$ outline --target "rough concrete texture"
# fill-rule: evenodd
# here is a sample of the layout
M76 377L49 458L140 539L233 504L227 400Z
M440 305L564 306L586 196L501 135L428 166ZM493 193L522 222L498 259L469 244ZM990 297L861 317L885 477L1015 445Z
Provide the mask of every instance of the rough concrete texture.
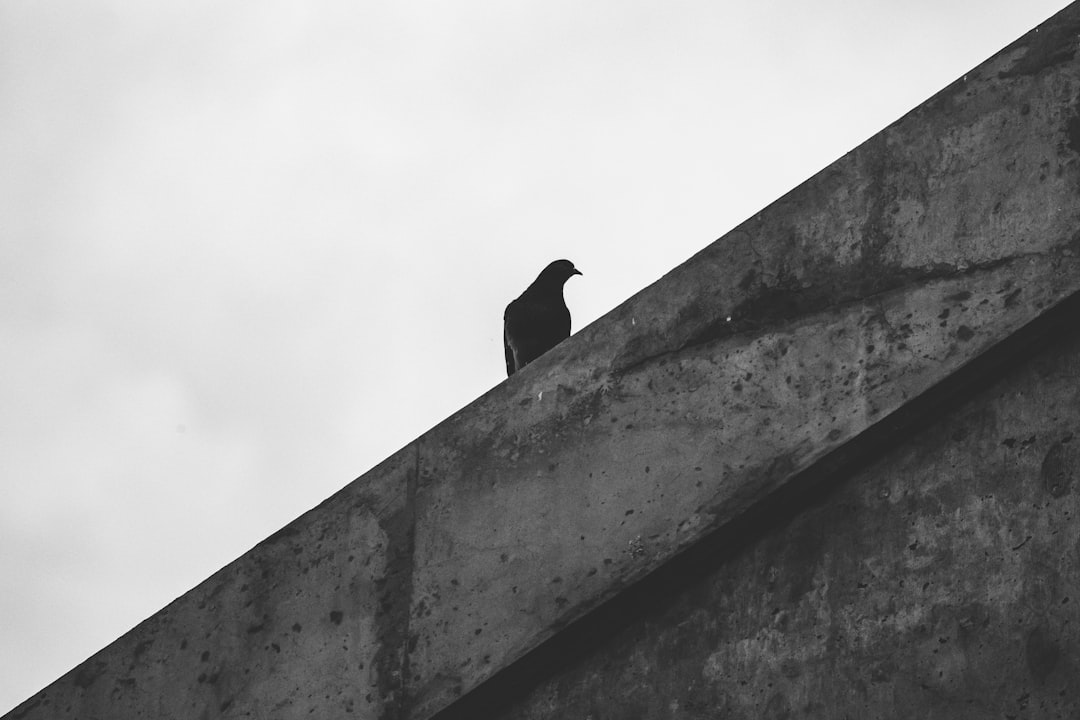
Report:
M523 374L440 426L421 441L413 610L409 632L418 640L410 655L411 693L420 717L437 708L741 512L772 490L943 379L1057 301L1080 288L1077 260L1080 201L1080 157L1071 144L1080 93L1080 67L1072 58L1080 10L1075 5L1050 24L1012 46L605 317Z
M417 536L411 633L419 639L410 656L412 678L431 678L437 693L486 677L494 657L511 657L686 547L913 397L957 369L975 350L1030 315L1027 301L1046 302L1033 287L1011 303L1006 300L1018 285L1037 285L1055 274L1040 262L1024 261L968 276L919 284L878 296L873 303L847 305L750 338L731 338L623 373L591 397L550 390L560 411L540 424L518 428L485 425L492 418L470 414L437 430L424 441L417 499ZM480 446L452 445L452 438L477 437ZM1062 263L1072 281L1080 280L1080 266Z
M640 580L911 403L1080 289L1080 68L1075 59L1080 5L1073 5L615 310L452 417L13 711L9 718L145 718L228 716L426 718L519 661L560 630Z
M406 611L398 599L409 596L407 568L411 557L411 511L408 498L415 453L396 454L369 473L364 483L355 483L264 542L6 715L6 719L37 718L119 719L124 718L311 717L382 717L386 708L397 707Z
M740 537L733 552L677 587L658 593L654 607L583 658L566 658L560 672L504 712L482 715L493 720L662 720L778 718L915 718L955 720L1080 717L1080 494L1080 328L1074 320L1058 341L855 473L832 476L806 502Z

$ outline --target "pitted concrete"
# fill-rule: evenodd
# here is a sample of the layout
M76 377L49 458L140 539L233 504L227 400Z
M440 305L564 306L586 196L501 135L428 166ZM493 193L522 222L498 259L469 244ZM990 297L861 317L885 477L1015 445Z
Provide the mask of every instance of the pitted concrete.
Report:
M1080 63L1075 62L1080 6L1075 5L1005 50L589 327L417 440L13 711L10 718L293 717L425 718L439 712L567 626L743 513L806 470L896 413L1080 290ZM1063 488L1062 452L1047 464L1047 482Z
M372 472L235 561L8 714L5 718L178 718L247 716L256 717L347 716L378 717L397 703L406 616L398 599L407 596L411 561L409 474L415 470L415 453L402 452L386 460Z
M472 716L496 720L549 720L586 717L655 720L784 717L981 720L988 718L1070 718L1080 716L1080 629L1077 590L1080 586L1080 494L1080 331L1074 318L1053 341L944 413L928 419L863 468L833 475L798 505L730 538L736 549L657 593L667 596L586 652L565 657L555 674L501 710Z
M1041 29L1006 50L608 315L538 363L533 371L493 392L425 437L417 511L416 608L410 628L418 643L411 657L418 716L423 716L664 561L937 383L1077 289L1080 168L1068 137L1080 94L1080 69L1069 52L1046 52L1041 37L1070 37L1067 32ZM1080 28L1080 12L1074 7L1057 19L1065 27ZM1032 53L1045 55L1046 63L1024 62Z
M487 677L497 656L516 657L564 622L593 607L728 520L961 367L969 359L1056 299L1053 276L1070 289L1080 277L1080 266L1069 257L1057 265L1025 258L987 271L910 286L877 296L872 303L852 303L752 336L731 336L605 377L592 393L571 394L557 386L512 400L490 398L427 436L421 449L421 477L418 491L414 610L409 631L418 641L410 657L412 677L432 680L418 686L421 701ZM474 426L490 416L481 410L524 403L523 425ZM1029 286L1024 303L1012 295L1018 286ZM477 438L480 446L463 444L461 438Z

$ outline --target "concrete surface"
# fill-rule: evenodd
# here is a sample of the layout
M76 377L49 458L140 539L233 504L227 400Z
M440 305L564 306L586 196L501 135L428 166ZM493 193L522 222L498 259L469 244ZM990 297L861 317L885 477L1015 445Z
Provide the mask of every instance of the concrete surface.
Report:
M451 708L456 699L524 660L547 640L729 523L786 484L919 399L1080 289L1080 65L1076 61L1080 6L1073 5L654 284L419 439L5 716L9 718L329 717L424 718Z
M26 718L68 718L112 720L123 718L314 717L379 717L397 701L406 617L399 598L408 597L411 513L408 496L415 455L407 450L388 459L370 473L238 559L5 716L11 720Z
M1080 329L1075 317L1056 342L857 472L834 476L802 504L739 537L730 556L658 593L655 606L580 658L564 657L558 674L503 711L483 714L491 720L579 719L688 720L787 718L971 720L1080 717L1080 436Z

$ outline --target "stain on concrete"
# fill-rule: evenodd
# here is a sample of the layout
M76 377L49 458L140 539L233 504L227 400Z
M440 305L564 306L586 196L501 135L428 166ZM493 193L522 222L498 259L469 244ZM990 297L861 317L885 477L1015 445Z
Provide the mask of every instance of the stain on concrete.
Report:
M1061 658L1061 650L1045 626L1040 625L1029 633L1025 645L1025 658L1028 669L1034 679L1040 683L1045 682L1058 666Z
M1075 474L1078 469L1078 453L1075 444L1070 445L1065 441L1057 441L1051 445L1044 458L1041 466L1040 473L1043 488L1054 498L1062 498L1071 492Z
M384 514L379 523L386 545L384 552L385 561L383 573L376 579L374 588L378 610L375 615L376 648L373 663L376 673L376 683L385 717L398 717L404 714L404 708L407 702L406 691L409 675L410 600L413 594L413 559L415 540L415 495L420 473L419 447L415 445L404 454L409 458L404 469L405 499L394 512Z
M91 659L81 664L74 672L72 679L73 684L77 687L84 690L89 689L97 680L103 674L108 670L108 664L102 661Z
M1074 108L1073 112L1069 118L1066 125L1065 132L1068 146L1073 153L1080 154L1080 112Z
M1013 79L1026 76L1036 75L1055 66L1072 61L1075 57L1078 48L1076 38L1080 32L1080 23L1076 18L1068 16L1063 12L1051 22L1046 23L1005 49L1002 54L1024 51L1010 69L998 73L998 79Z

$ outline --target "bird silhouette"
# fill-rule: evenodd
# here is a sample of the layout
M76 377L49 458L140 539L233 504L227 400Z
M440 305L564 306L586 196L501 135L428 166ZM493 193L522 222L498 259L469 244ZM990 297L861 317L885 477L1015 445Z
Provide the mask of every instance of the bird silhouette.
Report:
M519 297L508 304L504 313L504 349L508 377L552 348L570 335L571 318L563 296L564 283L572 276L582 274L569 260L561 259L549 264Z

